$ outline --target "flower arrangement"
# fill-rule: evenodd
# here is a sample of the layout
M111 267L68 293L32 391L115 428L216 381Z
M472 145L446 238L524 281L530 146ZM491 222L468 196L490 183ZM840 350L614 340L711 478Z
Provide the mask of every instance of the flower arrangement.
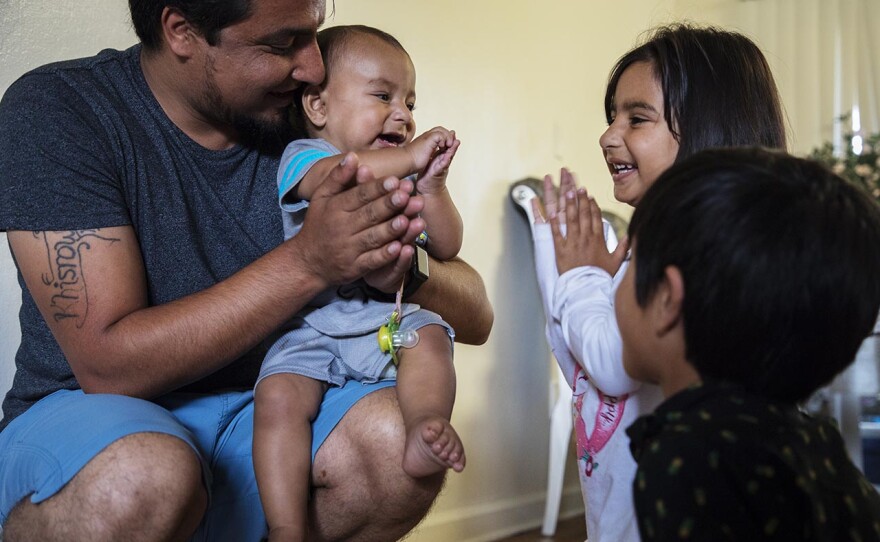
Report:
M827 142L811 151L808 157L826 165L837 174L856 185L863 187L880 203L880 132L861 137L861 153L856 153L857 145L852 144L855 134L850 132L843 135L844 147L842 154L835 154L833 143ZM839 121L845 121L850 118L849 114L839 117Z

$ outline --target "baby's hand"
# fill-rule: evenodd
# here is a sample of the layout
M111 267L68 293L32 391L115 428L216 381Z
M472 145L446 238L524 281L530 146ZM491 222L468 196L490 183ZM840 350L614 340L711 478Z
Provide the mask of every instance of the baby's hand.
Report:
M571 190L562 192L565 208L565 217L561 218L559 213L551 213L550 222L553 235L558 273L562 274L575 267L590 266L600 267L613 276L619 269L626 254L628 243L627 238L621 240L612 254L607 250L600 208L594 199L588 196L586 190L582 188L575 191ZM563 237L560 224L563 219L566 225L566 233Z
M460 141L455 136L455 132L451 130L452 142L450 145L445 147L441 146L438 151L430 161L424 171L419 177L417 183L418 192L422 194L434 194L442 192L445 188L448 169L460 145Z
M428 166L438 151L442 152L452 146L455 140L455 136L454 132L439 126L431 129L420 135L404 147L409 151L414 166L411 173L422 173Z

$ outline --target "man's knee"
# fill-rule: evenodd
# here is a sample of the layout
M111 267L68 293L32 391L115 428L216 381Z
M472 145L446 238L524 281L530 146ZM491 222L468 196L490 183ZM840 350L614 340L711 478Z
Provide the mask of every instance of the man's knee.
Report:
M6 541L40 539L44 540L71 539L112 540L123 534L130 539L176 539L188 537L195 529L205 509L207 501L199 459L188 444L175 437L159 433L136 433L117 440L92 459L58 494L35 506L27 498L14 508L4 528L3 536Z
M397 539L418 524L430 508L443 484L444 474L415 479L408 476L402 468L405 431L394 388L387 388L368 395L349 411L318 452L313 471L313 480L316 487L313 515L316 524L326 539ZM340 509L346 510L346 515L338 514Z
M176 437L159 433L139 433L121 439L106 449L111 455L102 460L101 471L91 473L95 484L91 487L118 492L126 508L140 508L146 505L152 506L157 510L166 510L169 514L178 515L178 510L202 504L202 513L207 502L207 496L202 476L201 462L190 445Z
M348 411L323 444L316 455L313 467L313 484L318 487L336 487L352 480L380 482L387 475L397 476L398 471L402 474L403 447L405 442L405 430L396 397L395 388L386 388L365 396Z

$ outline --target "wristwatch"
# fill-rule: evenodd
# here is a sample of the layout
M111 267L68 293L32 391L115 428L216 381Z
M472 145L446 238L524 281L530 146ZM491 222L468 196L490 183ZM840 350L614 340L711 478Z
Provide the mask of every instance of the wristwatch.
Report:
M403 296L408 297L418 290L421 286L429 277L429 258L425 249L420 246L416 246L410 270L404 287Z

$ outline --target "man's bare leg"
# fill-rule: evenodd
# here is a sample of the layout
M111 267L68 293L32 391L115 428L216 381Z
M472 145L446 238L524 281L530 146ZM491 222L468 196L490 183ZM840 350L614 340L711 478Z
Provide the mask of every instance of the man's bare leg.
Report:
M94 541L130 541L187 540L196 529L206 509L207 499L198 458L188 444L175 437L158 433L136 433L116 441L92 459L64 488L48 500L36 505L26 498L13 508L3 530L4 542L85 540Z
M394 388L386 388L370 394L359 401L343 418L318 451L312 473L315 490L310 506L310 540L396 541L418 524L427 513L442 486L445 471L423 478L411 478L402 469L403 452L406 435Z

